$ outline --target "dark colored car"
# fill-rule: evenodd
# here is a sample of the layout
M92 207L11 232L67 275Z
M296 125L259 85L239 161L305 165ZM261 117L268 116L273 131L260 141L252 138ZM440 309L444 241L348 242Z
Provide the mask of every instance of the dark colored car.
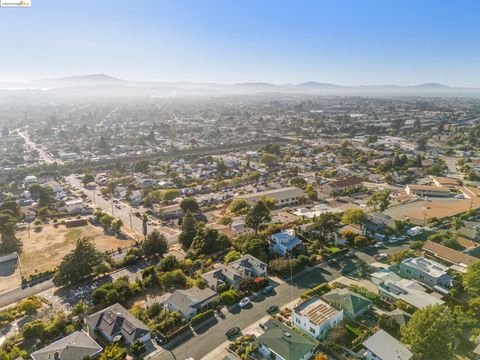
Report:
M279 310L279 307L276 305L272 305L268 307L266 311L270 314L275 313Z
M262 290L263 294L267 294L271 293L274 289L275 288L271 285L270 285L266 287Z
M240 333L240 328L238 327L232 327L234 328L230 328L225 334L227 338L231 338L235 336L236 334Z

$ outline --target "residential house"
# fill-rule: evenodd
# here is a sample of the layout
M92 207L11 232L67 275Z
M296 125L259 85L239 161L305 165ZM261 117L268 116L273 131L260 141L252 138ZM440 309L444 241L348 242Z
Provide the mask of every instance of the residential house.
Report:
M184 318L189 319L191 318L199 312L211 306L212 301L218 299L218 294L208 287L201 289L195 286L188 289L182 290L176 290L172 293L164 297L162 304L170 311L178 311Z
M330 291L321 297L330 304L338 308L342 309L345 316L352 319L356 319L357 318L372 308L372 302L366 298L354 292L347 289L338 288Z
M83 360L97 357L103 350L101 346L87 334L83 329L75 332L60 339L30 354L30 355L33 360Z
M479 261L480 259L470 255L468 252L464 253L448 247L444 245L430 241L426 241L422 248L425 256L435 258L439 260L452 266L456 270L462 272L466 272L468 266L474 263Z
M92 315L88 316L86 320L90 336L94 336L95 332L99 334L108 342L111 343L117 340L123 340L127 345L131 345L134 341L148 342L151 338L151 330L121 305L117 303Z
M267 264L248 254L239 259L219 268L203 274L201 276L207 283L209 287L216 291L218 286L221 284L225 284L234 288L239 289L241 278L263 277L267 275Z
M302 246L302 242L296 235L294 229L289 229L271 235L270 243L270 247L271 251L284 257L287 257L291 255L295 249L297 249Z
M409 360L413 358L413 353L402 343L383 330L381 329L362 343L366 350L364 357L365 359L370 360Z
M387 281L378 285L379 295L391 301L402 300L418 309L422 309L431 306L445 303L440 299L441 295L437 293L427 293L426 288L416 281L408 279L402 279L397 281Z
M320 191L324 194L330 195L333 191L346 192L355 191L361 188L363 180L358 177L350 177L346 179L328 182L320 187Z
M420 185L410 184L405 186L405 192L409 195L413 196L414 195L423 197L428 196L439 197L446 196L450 196L450 189L446 187L440 186Z
M292 310L291 320L292 326L313 337L319 339L325 337L330 329L340 324L343 319L343 310L337 310L316 296L303 302Z
M287 206L298 203L305 195L304 191L296 187L286 187L282 188L264 191L249 194L238 196L238 198L245 199L251 206L263 197L267 197L276 200L276 207L282 207Z
M441 187L445 187L453 189L460 185L460 183L458 179L451 178L447 177L433 176L431 178L435 186Z
M302 336L279 321L274 319L272 319L267 321L264 325L265 332L256 339L258 344L258 351L265 359L280 360L309 360L315 353L318 345L317 343Z
M387 281L394 282L401 280L401 277L396 274L396 273L389 269L381 269L377 271L370 274L370 279L372 283L378 286L378 285Z
M410 320L411 319L411 315L406 312L402 310L397 308L387 313L387 315L394 319L400 326L401 327L406 326Z
M439 287L448 288L451 286L452 278L447 272L448 268L432 260L421 257L416 257L414 258L408 258L403 260L400 264L400 270L401 274L409 278L415 279L433 288Z

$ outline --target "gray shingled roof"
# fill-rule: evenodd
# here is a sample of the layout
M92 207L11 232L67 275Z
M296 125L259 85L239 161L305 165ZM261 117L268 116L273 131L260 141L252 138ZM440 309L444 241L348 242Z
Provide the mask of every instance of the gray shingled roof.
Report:
M363 342L363 346L369 350L376 355L379 359L384 360L409 360L413 357L413 353L402 343L393 337L383 330L380 330Z
M59 360L82 360L86 357L89 357L102 351L102 347L98 344L84 331L80 330L69 335L41 349L36 351L31 354L32 359L37 360L52 360L56 358Z
M144 323L139 320L121 305L117 303L109 307L87 317L87 324L90 329L98 329L110 337L121 335L130 343L146 335L150 330Z

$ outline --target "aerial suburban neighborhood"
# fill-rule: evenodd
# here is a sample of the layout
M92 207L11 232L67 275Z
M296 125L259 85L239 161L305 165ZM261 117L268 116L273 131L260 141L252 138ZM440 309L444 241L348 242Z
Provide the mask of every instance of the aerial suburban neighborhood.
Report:
M0 0L1 59L0 74L0 360L480 360L480 1L286 0L182 0L106 1L84 0Z
M43 114L29 113L17 128L4 125L1 185L2 235L0 266L1 345L3 358L62 359L93 357L112 360L118 357L158 359L182 358L207 359L414 359L436 359L439 352L470 358L480 355L478 317L480 262L480 171L478 133L478 104L475 100L399 98L386 102L382 99L312 97L306 102L284 96L274 107L237 98L234 113L232 105L217 98L203 115L192 104L188 112L171 101L152 120L135 122L121 115L127 108L121 103L111 104L113 112L100 121L84 115L99 105L92 104L73 113L45 106ZM226 132L216 130L241 124L234 141L222 142ZM152 114L158 100L152 101L144 111ZM129 110L141 104L128 103ZM79 128L77 118L85 118Z

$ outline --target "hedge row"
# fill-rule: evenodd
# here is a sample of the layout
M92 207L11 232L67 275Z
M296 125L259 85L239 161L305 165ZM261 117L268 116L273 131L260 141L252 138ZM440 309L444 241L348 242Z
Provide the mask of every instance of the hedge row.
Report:
M331 290L331 288L328 283L323 283L319 285L318 285L313 288L308 290L301 295L301 298L305 300L318 295L322 295L326 293Z
M196 315L190 320L191 325L194 326L195 326L209 319L210 318L214 317L214 310L210 309L206 311Z

